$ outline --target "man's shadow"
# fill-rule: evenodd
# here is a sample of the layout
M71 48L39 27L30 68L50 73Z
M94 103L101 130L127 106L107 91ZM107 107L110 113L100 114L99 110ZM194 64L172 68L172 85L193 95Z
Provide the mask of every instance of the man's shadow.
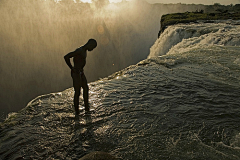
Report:
M92 124L92 115L90 114L86 114L84 115L75 115L74 122L74 130L76 131L82 128L85 128L89 130L92 130L93 125Z
M90 114L84 114L86 115L81 115L75 116L74 123L74 143L76 143L79 147L82 146L83 151L91 150L95 147L93 146L96 142L94 134L94 126L92 122L92 115Z

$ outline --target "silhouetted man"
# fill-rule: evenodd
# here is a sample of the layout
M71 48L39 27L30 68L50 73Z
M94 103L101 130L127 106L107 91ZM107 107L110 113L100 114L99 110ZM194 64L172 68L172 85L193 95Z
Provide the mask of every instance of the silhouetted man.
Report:
M79 98L81 91L81 86L83 89L83 96L85 108L86 113L87 112L89 112L88 92L89 89L87 84L87 80L84 74L84 70L83 69L86 63L87 51L91 51L98 46L96 40L92 39L89 39L87 43L85 45L78 48L75 51L71 52L64 56L64 58L67 64L71 70L71 76L73 80L73 85L75 93L74 94L74 106L76 115L80 114L79 113ZM74 68L72 65L70 61L70 57L71 59L73 56Z

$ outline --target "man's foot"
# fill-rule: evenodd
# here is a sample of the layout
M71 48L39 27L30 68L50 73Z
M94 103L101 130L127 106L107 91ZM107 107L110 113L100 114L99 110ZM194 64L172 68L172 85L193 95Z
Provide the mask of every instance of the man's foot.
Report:
M85 114L91 114L90 110L88 109L89 110L85 110Z

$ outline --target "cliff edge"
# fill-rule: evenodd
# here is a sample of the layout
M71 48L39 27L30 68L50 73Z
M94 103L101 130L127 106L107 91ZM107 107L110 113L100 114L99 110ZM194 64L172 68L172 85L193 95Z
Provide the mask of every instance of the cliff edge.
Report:
M161 19L160 23L161 25L160 30L158 34L158 38L162 32L168 27L166 26L182 23L197 23L202 20L206 23L211 23L215 20L226 20L230 19L235 20L240 20L240 12L228 12L227 10L219 12L220 13L204 13L202 9L201 11L191 12L179 13L167 14L162 16Z

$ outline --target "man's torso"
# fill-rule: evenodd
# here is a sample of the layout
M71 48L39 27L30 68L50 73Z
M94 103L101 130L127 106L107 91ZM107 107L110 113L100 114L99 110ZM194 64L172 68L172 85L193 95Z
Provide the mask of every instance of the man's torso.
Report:
M80 48L77 49L73 52L77 52L77 55L73 57L74 67L76 69L80 69L78 70L83 71L83 69L86 64L86 59L87 55L86 51L83 50L81 46Z

